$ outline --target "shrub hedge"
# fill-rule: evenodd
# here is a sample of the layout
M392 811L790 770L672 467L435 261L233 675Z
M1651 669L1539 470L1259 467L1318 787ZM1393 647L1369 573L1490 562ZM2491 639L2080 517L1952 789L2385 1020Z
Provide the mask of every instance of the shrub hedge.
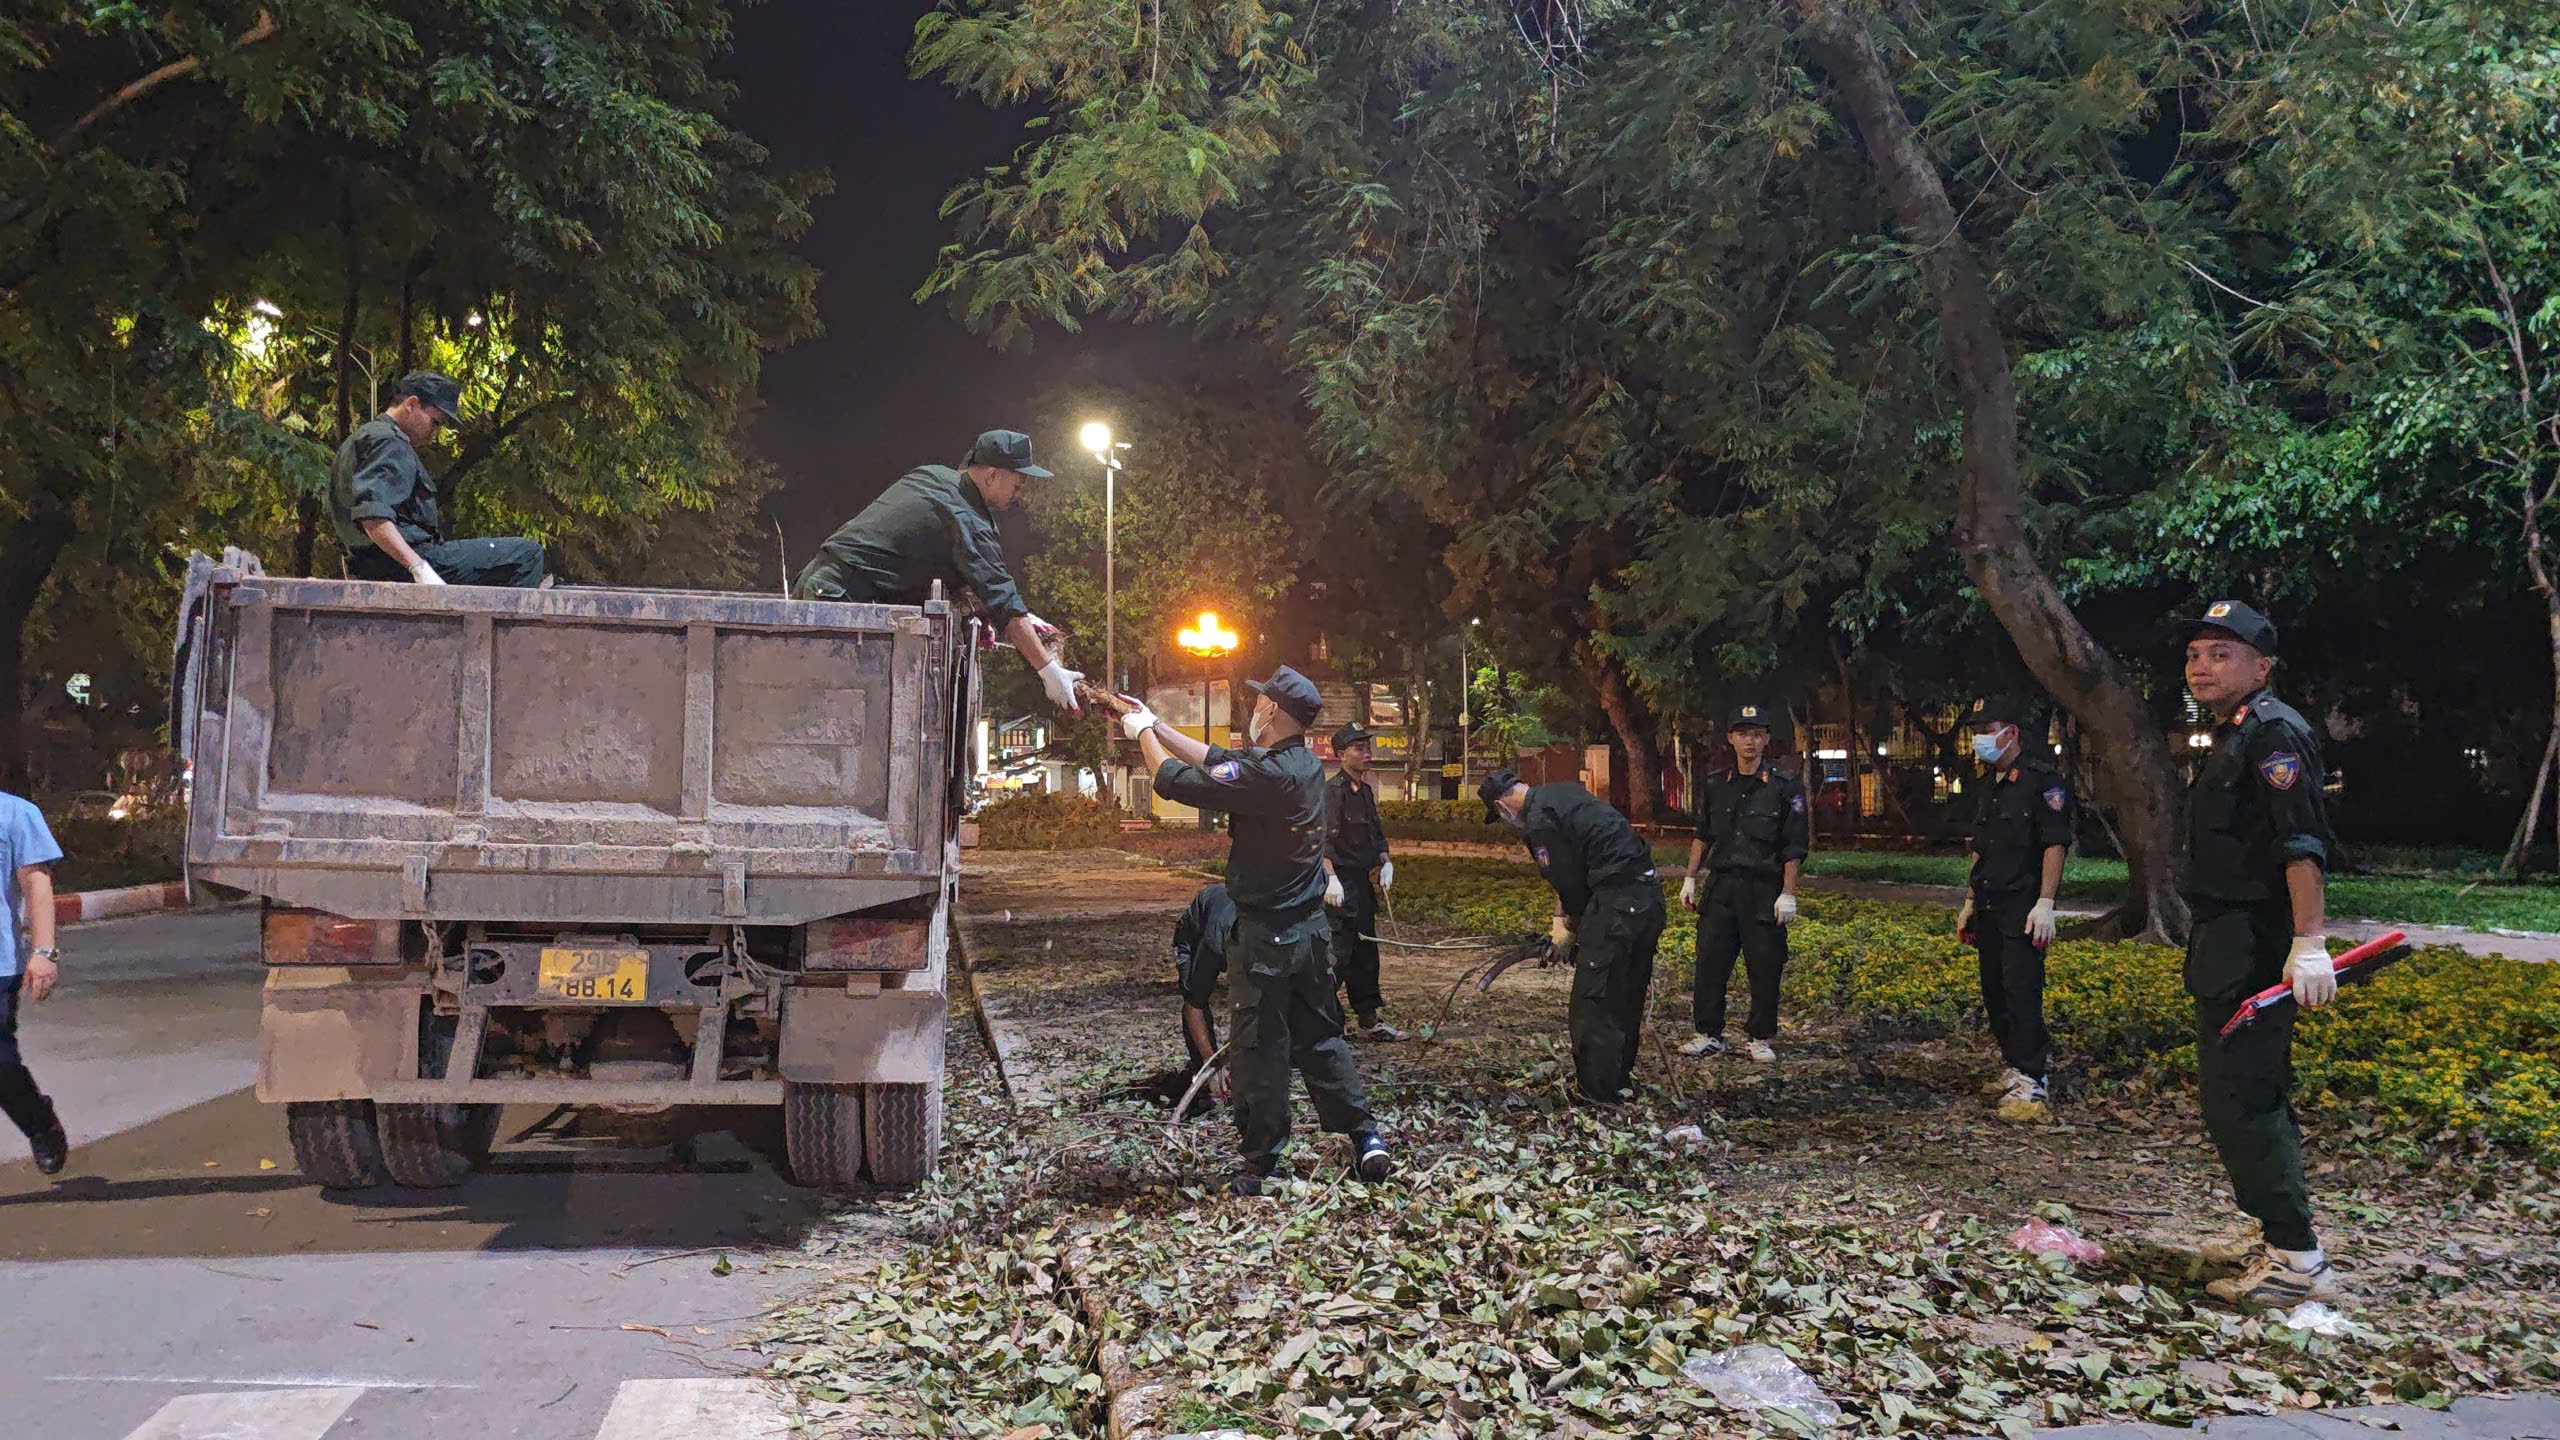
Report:
M1037 793L1003 798L984 807L975 817L980 828L980 846L991 850L1101 848L1116 843L1121 835L1119 812L1111 806L1089 798L1058 793Z
M2514 1146L2544 1163L2560 1163L2560 966L2478 957L2453 948L2429 948L2301 1021L2296 1052L2299 1104L2382 1124L2412 1141L2448 1134ZM1859 1023L1924 1022L1956 1026L1979 1004L1977 961L1944 908L1806 892L1791 937L1792 960L1783 986L1789 1015L1828 1014ZM2065 942L2055 945L2048 966L2047 1005L2063 1064L2106 1079L2146 1075L2174 1081L2194 1073L2193 1021L2177 951L2140 942ZM1545 929L1552 894L1523 863L1418 857L1398 867L1396 898L1400 917L1442 922L1475 933L1534 933ZM1660 951L1662 983L1685 986L1694 969L1694 928L1676 909Z

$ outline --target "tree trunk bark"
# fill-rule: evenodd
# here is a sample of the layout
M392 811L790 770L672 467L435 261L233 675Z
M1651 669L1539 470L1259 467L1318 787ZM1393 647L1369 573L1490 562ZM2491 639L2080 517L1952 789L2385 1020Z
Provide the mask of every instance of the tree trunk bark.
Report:
M2073 716L2092 743L2100 766L2100 800L2117 811L2132 881L2121 929L2163 939L2183 938L2189 915L2177 885L2184 858L2177 841L2181 797L2163 734L2121 664L2083 628L2036 557L2026 532L2017 448L2017 394L1993 297L1961 229L1934 160L1927 154L1868 30L1839 0L1796 0L1800 40L1824 69L1859 132L1883 192L1913 244L1939 314L1942 339L1962 399L1964 416L1955 538L1969 575L2036 678Z
M1629 769L1628 819L1635 824L1655 824L1659 810L1661 774L1651 719L1616 661L1588 643L1582 647L1586 667L1592 670L1599 701L1618 739Z
M352 187L342 190L340 224L345 245L344 284L341 312L334 345L334 446L342 446L355 426L353 387L355 366L352 348L361 305L361 264ZM293 573L308 576L315 573L317 541L323 507L318 497L305 495L298 506Z
M0 537L0 788L23 794L31 787L31 737L26 726L27 686L25 636L33 608L56 563L77 529L64 477L41 478L27 495L25 512Z

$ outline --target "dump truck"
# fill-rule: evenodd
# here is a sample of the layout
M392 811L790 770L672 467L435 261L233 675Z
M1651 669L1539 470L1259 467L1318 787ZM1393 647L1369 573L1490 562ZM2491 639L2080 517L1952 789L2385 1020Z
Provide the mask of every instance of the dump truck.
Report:
M917 607L802 601L756 594L579 587L519 590L272 577L238 551L191 561L171 673L172 738L187 760L189 881L245 894L261 906L264 985L256 1093L279 1106L300 1169L324 1187L455 1185L489 1156L504 1104L588 1107L779 1106L788 1166L802 1183L912 1185L934 1172L940 1144L949 940L975 683L975 624L938 595Z

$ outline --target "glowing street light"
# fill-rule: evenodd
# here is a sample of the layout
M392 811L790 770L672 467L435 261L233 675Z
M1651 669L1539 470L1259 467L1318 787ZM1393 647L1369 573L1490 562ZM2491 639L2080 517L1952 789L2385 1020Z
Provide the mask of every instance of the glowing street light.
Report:
M1116 665L1116 475L1122 467L1116 452L1129 448L1125 442L1115 443L1110 426L1096 419L1085 423L1078 432L1079 443L1104 467L1106 483L1106 638L1105 689L1115 689L1119 683Z
M1085 450L1102 459L1112 448L1112 433L1108 425L1099 421L1085 423L1079 433L1079 443Z
M1179 631L1176 638L1178 646L1190 654L1204 658L1212 658L1231 654L1240 646L1240 637L1237 632L1223 627L1219 616L1213 611L1203 611L1193 626Z

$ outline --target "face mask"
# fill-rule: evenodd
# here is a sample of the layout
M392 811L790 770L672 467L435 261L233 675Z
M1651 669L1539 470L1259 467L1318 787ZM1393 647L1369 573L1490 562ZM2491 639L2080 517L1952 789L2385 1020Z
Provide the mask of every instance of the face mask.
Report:
M2003 748L1996 734L1977 734L1970 738L1971 752L1976 760L1986 765L1997 764Z

